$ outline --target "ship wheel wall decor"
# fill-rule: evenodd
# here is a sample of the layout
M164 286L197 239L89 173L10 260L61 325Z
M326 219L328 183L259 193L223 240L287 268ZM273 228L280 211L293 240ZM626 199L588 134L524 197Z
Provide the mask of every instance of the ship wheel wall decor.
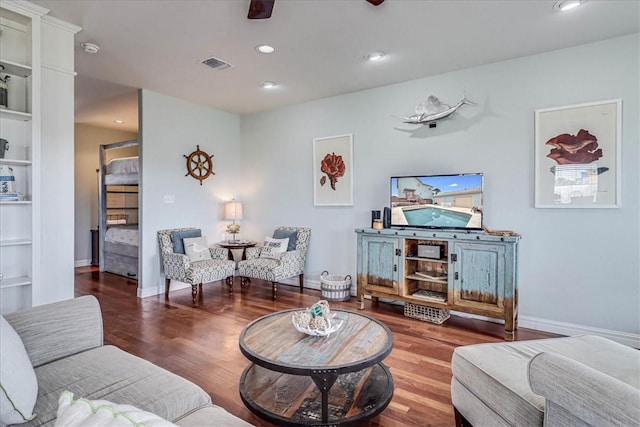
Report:
M209 155L200 149L199 145L197 145L197 150L188 155L183 155L186 159L187 173L185 176L191 176L200 181L200 185L202 185L202 181L210 176L216 174L213 171L213 155Z

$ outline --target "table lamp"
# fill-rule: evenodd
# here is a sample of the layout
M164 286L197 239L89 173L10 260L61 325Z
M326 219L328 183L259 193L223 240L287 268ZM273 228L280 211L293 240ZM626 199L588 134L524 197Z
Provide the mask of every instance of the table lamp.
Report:
M240 229L240 225L235 223L235 221L243 219L242 202L236 202L234 198L232 201L225 203L225 220L233 220L232 224L228 224L226 231L228 234L232 234L233 238L228 242L233 243L237 243L236 236Z

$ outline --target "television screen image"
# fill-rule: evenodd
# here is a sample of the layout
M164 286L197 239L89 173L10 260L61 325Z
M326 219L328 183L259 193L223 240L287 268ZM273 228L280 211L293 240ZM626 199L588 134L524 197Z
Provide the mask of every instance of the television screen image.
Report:
M483 192L483 174L479 173L471 174L433 175L391 177L391 227L407 227L445 229L482 230L483 212L482 208Z

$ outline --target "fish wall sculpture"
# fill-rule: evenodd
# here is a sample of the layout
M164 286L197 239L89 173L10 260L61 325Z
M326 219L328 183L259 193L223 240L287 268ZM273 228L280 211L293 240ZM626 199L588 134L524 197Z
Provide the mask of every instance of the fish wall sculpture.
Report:
M474 102L468 100L465 92L462 99L457 104L452 107L443 103L434 95L430 95L425 102L418 104L415 108L415 114L408 116L395 116L403 120L404 123L413 124L427 124L431 127L435 127L436 121L447 117L454 113L463 105L478 105Z

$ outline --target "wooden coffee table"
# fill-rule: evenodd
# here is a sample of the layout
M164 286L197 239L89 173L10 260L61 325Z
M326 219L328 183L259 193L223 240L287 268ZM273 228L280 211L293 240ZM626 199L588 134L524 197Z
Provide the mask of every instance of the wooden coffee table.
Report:
M393 336L388 327L381 322L364 314L343 310L331 310L336 314L335 321L343 320L341 328L327 337L310 336L297 331L292 324L291 316L299 308L269 314L250 323L242 332L239 339L240 350L252 363L244 370L240 382L240 395L246 406L257 415L277 425L315 425L358 424L383 412L393 396L393 380L391 374L382 361L392 350Z

